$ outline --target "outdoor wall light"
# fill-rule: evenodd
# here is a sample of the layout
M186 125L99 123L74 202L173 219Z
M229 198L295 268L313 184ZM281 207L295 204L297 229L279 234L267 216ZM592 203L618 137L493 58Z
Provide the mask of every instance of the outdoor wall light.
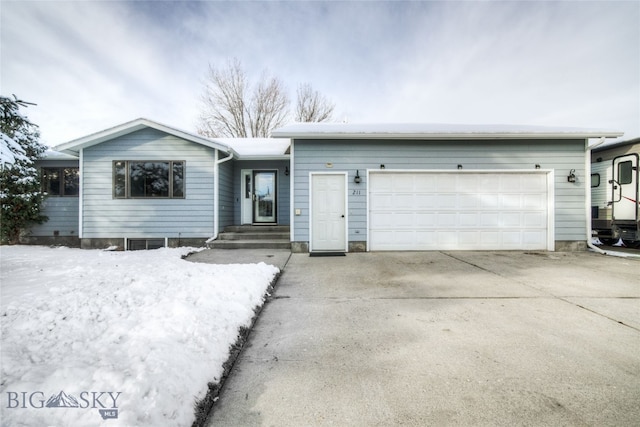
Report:
M359 169L358 171L357 169L356 174L354 178L354 182L357 184L360 184L361 182L361 177L359 175Z
M385 169L385 165L384 164L380 164L380 169Z
M535 169L540 169L540 164L535 164Z
M458 164L457 167L458 171L459 170L463 169L463 165L462 164Z
M575 169L571 169L569 174L567 178L568 182L573 183L577 182L576 181Z
M289 170L288 166L285 166L285 170L284 172L285 176L289 176L290 173Z

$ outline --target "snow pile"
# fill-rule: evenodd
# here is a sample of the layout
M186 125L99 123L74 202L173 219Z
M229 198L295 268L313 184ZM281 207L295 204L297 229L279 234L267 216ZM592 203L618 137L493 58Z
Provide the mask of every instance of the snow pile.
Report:
M216 265L191 263L180 258L189 248L131 252L112 252L59 248L7 246L1 248L2 381L0 387L3 426L52 425L157 425L190 426L194 419L194 402L204 397L207 391L207 383L219 379L231 344L235 342L240 327L249 325L255 307L262 304L266 288L278 271L276 267L264 264Z

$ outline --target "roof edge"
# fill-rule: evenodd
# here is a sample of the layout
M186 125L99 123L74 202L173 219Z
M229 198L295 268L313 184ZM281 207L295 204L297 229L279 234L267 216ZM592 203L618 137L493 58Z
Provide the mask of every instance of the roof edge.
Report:
M514 125L470 125L448 124L406 123L380 124L355 124L301 123L283 127L272 132L272 137L279 138L304 139L419 139L425 140L446 139L450 140L457 139L562 139L615 138L623 136L625 132L610 130Z
M96 145L121 136L126 135L145 128L150 128L199 144L226 152L236 154L231 148L213 140L178 129L144 118L138 118L92 134L52 147L53 150L73 155L78 155L80 149Z

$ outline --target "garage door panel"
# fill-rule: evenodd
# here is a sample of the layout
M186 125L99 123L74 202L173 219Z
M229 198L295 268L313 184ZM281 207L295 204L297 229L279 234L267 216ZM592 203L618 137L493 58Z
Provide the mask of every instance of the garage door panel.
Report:
M479 221L480 217L475 213L458 213L458 222L461 227L475 227L479 225Z
M436 179L435 180L435 185L433 186L431 192L434 189L438 189L436 190L443 193L450 192L455 192L458 187L457 181L451 175L447 175L439 174L440 175L435 175Z
M370 197L369 203L370 205L370 209L374 210L378 210L386 207L392 205L393 201L393 195L389 193L378 193L373 196L375 197Z
M480 226L482 227L493 228L499 226L500 222L500 212L481 212L479 216L480 216Z
M440 212L436 214L436 224L438 228L439 229L445 227L451 227L455 226L456 222L457 219L455 214L452 214L447 212L443 213Z
M521 196L520 194L502 194L499 196L500 204L499 208L503 210L518 210L522 209Z
M427 250L520 249L547 249L548 202L546 173L506 173L497 172L483 173L467 172L453 173L431 172L372 172L370 176L369 201L369 245L372 250Z
M468 193L476 193L481 189L478 186L478 182L477 177L470 175L463 174L465 175L454 175L458 178L457 188L464 191Z
M545 188L547 184L547 179L546 174L531 174L523 176L522 187L522 193L538 193L540 188Z
M500 215L501 219L501 226L504 227L520 227L521 225L521 215L519 212L513 213L509 213L505 212Z
M482 249L489 249L493 247L497 247L500 242L500 233L497 231L480 231L481 240L483 247Z
M538 194L522 194L523 201L522 205L524 209L531 209L546 210L546 195Z
M436 187L437 186L436 177L432 175L414 175L414 180L413 189L417 192L427 192Z
M479 245L481 236L479 231L458 231L458 241L457 243L463 247L471 246L475 247Z
M417 210L427 210L431 209L435 205L436 199L436 194L429 194L419 193L414 195L414 200L415 204L413 208Z
M408 228L414 225L407 222L407 217L400 218L401 214L393 212L373 212L370 216L370 226L373 230L373 228L382 230L387 229L391 229L400 227L404 227Z
M527 227L537 227L546 228L547 220L547 216L545 212L524 212L523 215L523 224Z
M437 223L437 216L435 213L427 212L416 212L415 215L415 225L421 229L428 228L432 228L436 227Z
M538 230L531 230L523 232L523 242L527 245L537 245L543 242L546 238L545 232Z
M494 210L499 208L500 199L499 194L496 193L492 194L486 193L476 194L476 199L478 202L478 209L485 210Z
M455 194L445 193L447 194L440 194L436 196L434 203L434 207L440 209L457 209L457 195Z
M415 205L415 198L413 194L396 194L393 199L393 204L395 208L400 210L407 209L413 209Z

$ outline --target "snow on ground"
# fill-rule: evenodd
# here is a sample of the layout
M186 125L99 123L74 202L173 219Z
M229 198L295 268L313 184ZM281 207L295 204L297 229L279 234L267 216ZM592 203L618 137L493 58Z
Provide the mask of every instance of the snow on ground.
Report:
M180 257L191 249L187 248L129 252L118 252L25 246L4 246L0 248L1 318L1 361L0 404L3 426L95 426L190 426L194 419L194 403L205 396L208 382L219 379L231 344L235 342L240 327L249 325L256 306L261 305L268 285L278 271L276 267L264 264L213 265L187 262Z

